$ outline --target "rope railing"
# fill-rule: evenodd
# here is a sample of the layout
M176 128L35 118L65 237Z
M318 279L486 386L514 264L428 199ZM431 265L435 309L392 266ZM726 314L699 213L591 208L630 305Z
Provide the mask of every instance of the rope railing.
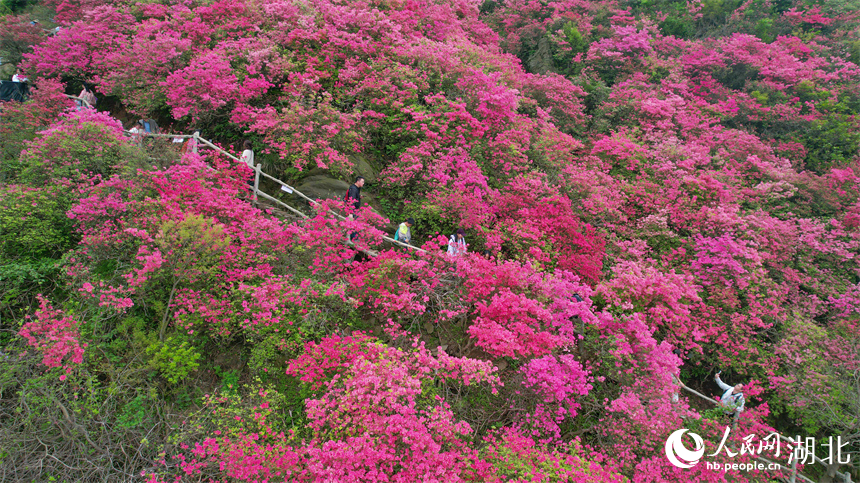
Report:
M793 458L791 469L780 464L761 457L752 457L765 463L778 465L781 470L789 471L791 474L789 478L789 483L795 483L797 477L809 483L815 483L815 482L797 471L797 457ZM678 379L673 376L681 388L689 392L718 406L721 406L715 399L707 396L685 385ZM851 474L834 471L835 475L841 478L844 483L852 483ZM782 441L794 445L800 443L779 433L774 433ZM825 464L825 462L812 453L811 455L814 462ZM733 420L733 429L736 428L739 415L736 411Z
M309 219L308 215L261 190L259 186L261 177L264 177L286 188L288 192L295 194L314 206L319 206L319 203L285 182L263 171L261 165L257 164L254 168L255 176L253 187L254 200L260 197L277 204L305 219ZM193 139L191 147L194 153L198 153L198 148L203 145L214 150L219 153L224 155L235 161L239 161L239 158L205 139L197 132L191 135L181 134L167 134L125 131L126 134L153 137ZM385 235L380 236L384 241L422 253L427 253L424 249L394 239ZM342 220L348 218L329 209L329 213ZM75 96L68 97L79 99Z

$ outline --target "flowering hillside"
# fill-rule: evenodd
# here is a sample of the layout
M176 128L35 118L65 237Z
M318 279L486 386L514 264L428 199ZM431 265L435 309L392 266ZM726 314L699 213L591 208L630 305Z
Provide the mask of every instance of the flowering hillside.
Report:
M828 465L805 458L797 468L808 478L860 477L860 35L858 5L793 1L545 0L184 0L68 0L10 6L0 38L0 55L18 49L19 66L34 86L30 102L0 104L0 329L0 480L21 481L637 482L769 482L789 475L791 449L761 451L770 432L837 442ZM348 180L363 173L373 202L353 210L340 199L324 200L299 222L251 202L245 165L204 151L153 159L152 139L128 138L119 119L156 119L166 132L201 132L225 144L250 139L265 170L297 185L316 178ZM713 399L724 393L712 380L719 370L724 381L743 384L745 406L726 441L724 409L677 386L674 378ZM705 460L683 469L667 458L667 437L685 428L704 440ZM381 236L411 216L414 250L383 244ZM47 10L59 30L48 36L26 24L26 13ZM94 86L98 109L76 108L63 93L77 95L84 82ZM449 235L463 228L469 253L446 254ZM782 465L746 471L711 465L759 462L757 455Z

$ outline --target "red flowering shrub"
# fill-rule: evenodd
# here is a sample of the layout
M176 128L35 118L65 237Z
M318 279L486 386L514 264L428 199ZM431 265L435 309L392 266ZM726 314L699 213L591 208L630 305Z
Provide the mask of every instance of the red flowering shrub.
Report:
M30 345L38 350L43 356L42 363L49 367L62 367L66 373L60 376L60 380L66 380L67 374L71 373L75 365L83 362L84 351L87 344L80 341L79 326L80 322L65 315L62 311L54 309L46 299L39 298L40 306L32 319L24 324L20 331L20 335L24 337Z
M770 481L775 474L676 468L665 456L666 438L680 427L696 431L713 451L725 429L711 403L680 397L673 376L709 396L717 393L710 379L716 367L744 386L747 406L730 441L741 445L742 433L841 434L855 444L857 337L860 198L856 15L831 5L812 7L795 2L702 2L679 9L664 3L567 0L541 2L385 1L252 2L236 0L147 4L101 0L60 4L56 16L65 28L35 46L23 66L38 84L33 103L2 105L3 174L15 180L13 209L1 210L3 226L22 230L19 245L3 233L4 252L33 248L36 230L65 207L28 209L54 192L66 195L78 245L64 256L51 308L46 301L20 332L48 365L91 370L90 386L119 387L116 365L140 372L147 389L124 403L116 422L147 421L140 401L170 401L183 416L206 393L215 418L165 440L167 458L152 479L399 481L722 481ZM377 208L345 209L341 200L324 201L302 221L282 221L248 203L245 167L188 153L179 163L152 170L108 115L87 110L63 113L62 85L50 78L91 82L130 112L227 138L250 134L262 145L265 171L345 176L364 171ZM22 473L46 464L69 480L89 480L92 462L59 465L28 437L21 436ZM415 217L413 240L423 251L394 250L380 241L387 224ZM444 244L457 227L465 230L469 253L447 256ZM181 378L158 368L188 354ZM134 442L151 462L161 444ZM25 269L3 262L0 281ZM121 477L153 468L133 460ZM94 440L79 455L110 453ZM61 252L60 237L46 230L44 239ZM352 333L355 329L373 331L380 340Z

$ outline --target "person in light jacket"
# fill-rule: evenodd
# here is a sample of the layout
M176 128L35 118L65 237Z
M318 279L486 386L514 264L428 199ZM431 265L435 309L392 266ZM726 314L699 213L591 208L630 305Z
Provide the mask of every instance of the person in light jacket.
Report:
M719 401L723 407L724 411L727 416L735 416L744 410L745 400L742 392L743 386L742 384L737 384L734 386L730 386L722 381L720 378L721 371L715 375L715 380L719 387L724 391Z
M403 243L408 244L411 242L411 228L415 223L414 219L410 217L404 222L400 224L395 232L394 237L395 240Z
M449 240L447 252L449 255L456 256L464 255L467 251L467 245L464 236L464 231L461 227L455 234L452 234Z

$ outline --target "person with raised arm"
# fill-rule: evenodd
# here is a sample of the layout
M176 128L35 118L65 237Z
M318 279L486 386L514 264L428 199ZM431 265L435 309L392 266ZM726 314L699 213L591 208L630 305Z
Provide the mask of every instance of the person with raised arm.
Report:
M727 416L735 417L744 410L745 400L744 396L742 392L743 386L742 384L737 384L733 386L730 386L722 381L720 377L721 371L718 371L715 376L715 380L718 385L723 391L722 397L718 400Z

